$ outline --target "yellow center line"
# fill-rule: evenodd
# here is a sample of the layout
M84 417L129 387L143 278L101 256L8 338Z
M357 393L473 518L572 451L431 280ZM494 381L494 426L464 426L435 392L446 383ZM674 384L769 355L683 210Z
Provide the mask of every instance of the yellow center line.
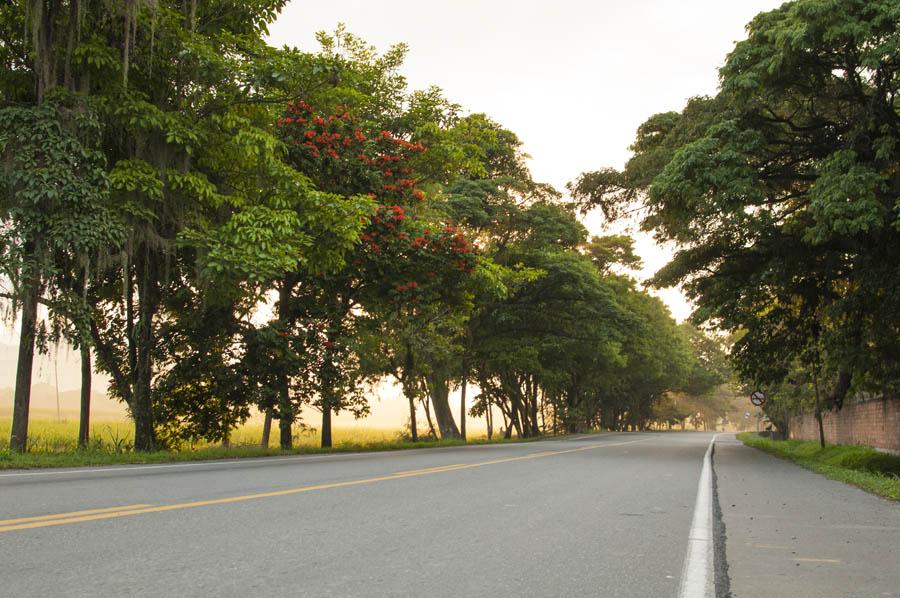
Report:
M457 469L467 467L469 464L454 464L450 465L440 466L429 468L394 472L392 475L396 476L409 477L429 473L435 473L447 471L451 471Z
M546 451L524 455L466 464L458 464L391 474L369 478L320 484L280 490L223 498L155 506L142 506L124 507L46 516L42 519L18 523L12 523L19 520L9 520L0 523L0 533L117 518L152 513L157 513L201 507L228 504L298 494L306 492L348 487L402 479L460 470L579 452L601 448L618 446L651 440L651 437L639 440L615 443L594 444L572 449L553 451Z
M132 505L94 509L57 514L2 520L0 520L0 528L6 527L14 524L67 518L79 516L83 516L109 512L117 512L150 507L153 505L147 504Z

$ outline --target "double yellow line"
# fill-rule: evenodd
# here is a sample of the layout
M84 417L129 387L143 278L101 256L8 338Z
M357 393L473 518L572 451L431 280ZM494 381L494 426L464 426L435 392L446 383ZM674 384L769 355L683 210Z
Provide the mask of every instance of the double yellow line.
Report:
M0 533L64 525L154 513L242 502L297 494L307 492L355 486L476 468L511 462L535 459L608 447L618 446L650 440L646 439L615 443L594 444L572 449L532 453L525 455L464 464L454 464L416 470L396 472L392 474L354 480L321 484L224 498L163 505L140 504L87 510L41 516L0 520Z

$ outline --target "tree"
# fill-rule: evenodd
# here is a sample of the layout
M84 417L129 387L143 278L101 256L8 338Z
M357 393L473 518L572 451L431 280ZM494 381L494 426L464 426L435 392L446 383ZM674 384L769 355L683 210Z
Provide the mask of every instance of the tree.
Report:
M446 397L452 384L459 384L461 398L460 430L464 429L467 382L477 379L477 329L485 310L508 298L516 285L535 279L538 271L508 261L505 249L525 232L524 212L531 203L555 200L559 194L548 186L534 182L527 168L519 137L482 114L477 113L455 120L446 132L441 144L455 159L443 191L437 202L439 211L449 220L478 241L483 257L471 283L471 317L444 342L450 349L442 353L442 360L435 369L444 372L444 376L432 380L431 387ZM492 411L484 393L481 401L477 399L471 415L483 415L487 418L489 435L493 432Z
M633 239L624 235L593 236L587 248L587 252L596 266L604 276L612 273L612 269L616 266L631 270L641 269L642 265L640 257L634 252Z
M280 122L283 137L291 147L294 167L308 174L319 187L336 193L367 195L379 204L345 267L334 274L298 277L284 298L297 304L293 311L307 327L313 319L320 321L324 334L317 345L324 354L316 372L315 403L323 413L322 446L331 446L330 426L331 414L354 404L364 407L355 391L363 378L353 340L361 316L379 314L398 333L410 330L410 320L420 321L427 302L445 302L459 287L458 275L470 273L474 266L474 249L460 232L431 221L424 206L426 194L420 187L423 175L416 170L416 158L427 150L421 142L409 140L413 132L393 133L383 128L385 123L355 115L346 106L335 106L332 110L318 111L303 100L290 105ZM455 426L447 425L447 412L439 397L434 397L441 430L453 436ZM346 400L357 395L356 404ZM411 393L413 386L403 383Z
M571 212L561 206L545 203L537 203L521 213L520 240L505 247L495 258L499 262L520 263L537 274L523 281L505 298L482 307L472 322L474 365L481 394L477 412L484 413L493 405L505 416L507 436L514 430L520 437L538 434L538 389L544 386L563 403L556 404L567 428L571 430L591 417L585 410L583 376L602 368L604 363L616 359L615 341L617 312L611 296L600 284L598 272L587 258L573 250L585 239L586 232Z
M248 3L146 2L109 3L49 0L3 8L3 58L15 71L3 81L28 82L33 93L23 96L21 89L3 90L4 101L44 102L58 87L77 90L95 110L101 127L104 168L115 216L126 224L122 248L110 244L88 292L96 306L90 327L99 367L112 375L112 393L126 402L135 421L135 448L145 450L155 447L153 388L161 356L158 335L166 302L182 283L209 290L228 278L254 284L300 265L318 270L334 266L357 237L365 204L313 191L305 177L284 163L284 147L272 133L273 118L268 102L271 51L261 38L285 0Z
M60 92L46 99L38 106L0 109L0 199L2 266L4 277L12 283L12 300L20 308L21 328L10 447L16 451L26 451L33 355L38 329L38 303L44 302L60 317L71 319L84 332L86 327L84 302L73 296L60 266L65 262L80 272L82 281L87 278L99 250L123 241L122 223L112 211L103 155L98 149L100 128L96 113L90 103ZM79 337L84 344L86 334Z
M736 45L721 72L721 90L716 97L691 100L683 112L655 115L642 124L633 147L635 154L622 172L606 170L585 174L571 187L584 206L600 206L612 217L638 202L646 209L643 227L680 246L674 260L653 278L658 287L681 283L697 307L694 318L742 335L731 352L736 368L744 379L773 384L783 382L798 359L828 383L828 403L839 407L850 389L881 389L896 383L900 311L896 293L898 233L898 139L900 123L897 101L898 12L893 2L798 0L757 16L748 26L748 39Z

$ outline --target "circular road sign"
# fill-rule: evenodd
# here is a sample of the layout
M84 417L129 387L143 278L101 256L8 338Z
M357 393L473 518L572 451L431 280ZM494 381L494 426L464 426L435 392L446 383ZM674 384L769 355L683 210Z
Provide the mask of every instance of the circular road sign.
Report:
M750 399L751 403L756 406L761 406L765 404L767 399L766 395L760 391L756 391L751 394Z

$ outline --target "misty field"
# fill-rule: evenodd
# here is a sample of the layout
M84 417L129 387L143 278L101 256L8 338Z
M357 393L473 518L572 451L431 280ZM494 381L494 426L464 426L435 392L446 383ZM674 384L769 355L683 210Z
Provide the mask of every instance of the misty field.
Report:
M287 452L279 449L277 423L272 428L270 447L261 447L262 422L251 421L233 431L230 446L208 442L186 443L169 449L147 452L135 451L133 444L133 424L125 420L96 421L92 424L90 445L84 450L77 449L78 418L56 420L53 416L30 419L27 453L19 453L9 450L11 417L0 417L0 469L17 469L181 462L186 461L246 458L336 452L364 452L506 442L527 442L541 437L504 439L496 435L491 441L483 434L470 435L468 440L435 440L427 437L414 442L403 436L399 430L361 426L333 427L333 448L321 448L319 432L307 430L294 434L294 448Z
M77 418L64 418L57 420L51 417L43 417L39 419L31 419L29 423L28 453L72 452L77 450L77 437L79 425ZM128 452L133 448L133 423L126 420L98 420L90 426L91 451L115 453ZM401 440L399 430L357 426L343 428L337 427L332 431L335 445L350 445L356 447L364 447L368 445L381 445ZM230 440L233 447L259 447L263 427L262 422L251 421L234 430ZM300 448L311 449L319 447L320 437L317 430L307 430L294 433L294 446ZM0 451L8 450L11 422L11 417L0 417ZM183 451L209 449L220 445L206 442L185 443L177 449ZM278 424L274 421L270 441L270 448L278 448Z

